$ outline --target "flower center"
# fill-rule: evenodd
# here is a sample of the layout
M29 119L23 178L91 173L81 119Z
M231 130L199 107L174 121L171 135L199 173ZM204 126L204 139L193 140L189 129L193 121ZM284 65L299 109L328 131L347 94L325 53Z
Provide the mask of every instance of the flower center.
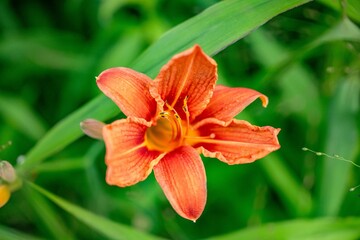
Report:
M182 119L174 108L167 103L165 103L166 110L165 110L159 114L159 117L155 125L147 129L145 137L146 143L149 150L155 150L163 152L168 152L182 145L183 145L185 139L189 132L189 113L187 107L187 96L184 100L183 108L182 109L185 114L186 119Z
M162 152L169 152L181 146L186 145L194 146L198 143L206 141L211 141L215 138L215 134L213 132L208 136L200 136L199 132L191 127L189 121L190 115L188 109L187 103L188 97L186 97L183 104L182 108L183 114L183 120L174 108L165 101L165 110L159 114L156 125L150 127L146 130L145 139L145 144L149 150L154 150Z

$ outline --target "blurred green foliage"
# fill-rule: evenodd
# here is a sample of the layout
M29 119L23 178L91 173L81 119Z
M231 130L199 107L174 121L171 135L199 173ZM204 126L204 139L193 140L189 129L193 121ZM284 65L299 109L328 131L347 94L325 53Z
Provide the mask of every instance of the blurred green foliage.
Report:
M358 0L339 1L323 0L302 4L308 1L265 1L257 0L221 2L222 6L233 4L243 10L239 14L231 7L223 12L216 12L219 1L211 0L148 1L132 0L102 0L30 1L4 0L0 2L0 144L0 159L9 161L16 167L23 182L21 187L12 193L9 203L0 209L0 239L143 239L147 238L194 239L204 238L221 239L360 239L360 206L359 189L349 193L350 188L360 184L360 169L348 163L302 151L303 147L338 155L355 162L360 163L360 5ZM116 66L135 66L138 70L147 68L147 73L154 78L161 64L181 49L191 36L196 36L208 53L214 54L219 66L219 83L231 86L242 86L256 89L269 97L271 104L264 110L257 101L238 115L238 119L245 119L257 125L269 125L283 129L278 137L282 146L280 150L252 164L229 166L215 159L204 158L208 182L208 201L205 211L196 224L183 219L175 214L152 175L145 181L128 188L111 187L105 184L104 143L81 136L78 123L91 113L108 122L124 116L100 93L95 84L95 76L105 69ZM224 25L216 20L212 29L208 26L210 19L198 17L204 10L220 19L232 16ZM282 13L257 29L265 15ZM261 8L261 2L277 2L275 8ZM172 39L174 33L183 34L183 38ZM192 20L177 28L172 28L188 19ZM248 16L248 20L238 23L243 15ZM286 11L292 4L302 6ZM171 29L168 33L158 40L163 33ZM33 158L33 164L26 163Z

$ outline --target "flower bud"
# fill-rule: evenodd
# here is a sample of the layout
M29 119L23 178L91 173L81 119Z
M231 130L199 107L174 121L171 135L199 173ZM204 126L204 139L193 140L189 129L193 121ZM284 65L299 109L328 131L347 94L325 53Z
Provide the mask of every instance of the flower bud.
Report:
M4 206L8 201L10 198L10 191L8 186L6 185L0 185L0 208Z
M16 173L12 165L7 161L1 161L0 164L0 179L4 179L3 180L10 183L15 181L16 179Z
M80 124L80 126L83 132L90 137L97 139L103 139L102 132L102 130L105 125L104 123L94 119L89 119L82 121Z

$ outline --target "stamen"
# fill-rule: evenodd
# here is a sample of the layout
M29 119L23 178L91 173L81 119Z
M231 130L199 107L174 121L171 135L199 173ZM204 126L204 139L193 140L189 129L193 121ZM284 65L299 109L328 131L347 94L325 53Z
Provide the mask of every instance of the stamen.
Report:
M162 117L166 117L164 116L168 115L168 112L164 111L162 112L161 112L158 114Z
M181 121L181 119L176 110L170 105L169 105L166 100L165 104L167 108L173 112L173 116L176 118L171 118L171 120L174 120L176 129L176 133L180 133L178 134L173 134L173 137L177 137L173 140L177 140L177 141L181 139L184 133L183 132Z
M171 128L171 138L170 142L175 140L175 136L176 136L174 127L172 126L174 125L171 117L169 112L165 111L159 113L160 117L161 117L169 121Z
M213 133L212 133L208 136L186 136L183 138L190 139L214 139L216 135Z
M167 103L167 101L165 101L165 104L166 106L169 110L173 111L174 114L178 115L176 111L172 106Z
M197 133L193 132L193 133L190 131L192 134L188 135L190 136L185 136L184 138L187 144L191 145L192 146L199 143L204 142L211 142L216 141L215 138L215 134L213 133L207 136L199 136Z
M196 139L191 140L191 138L198 138L196 137L189 137L197 134L192 130L190 126L190 115L187 104L188 98L187 95L183 101L182 111L185 112L179 115L176 109L172 106L165 100L164 106L164 110L159 113L157 121L157 124L151 127L147 130L146 139L148 146L152 149L163 151L170 151L180 146L188 139L190 139L188 143L201 141ZM209 140L215 136L204 137Z
M190 124L189 123L190 112L189 114L187 103L188 97L187 95L184 99L183 106L182 108L186 116L186 126L185 135L189 134L188 133L189 127Z

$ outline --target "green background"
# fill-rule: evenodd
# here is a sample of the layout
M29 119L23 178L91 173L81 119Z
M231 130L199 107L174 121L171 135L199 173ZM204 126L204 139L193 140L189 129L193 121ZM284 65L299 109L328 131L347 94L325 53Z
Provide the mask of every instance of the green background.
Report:
M175 1L105 0L25 1L2 0L0 7L0 159L9 161L16 167L19 179L9 202L0 209L0 239L228 239L360 239L360 189L348 191L360 183L360 169L342 159L360 163L360 133L360 2L356 0L342 1L323 0L319 1L297 0L282 1L272 0L183 0ZM111 187L105 184L104 143L82 135L79 122L90 117L109 122L124 117L113 103L105 97L96 86L95 77L108 68L118 66L131 67L154 78L161 67L175 54L190 47L197 42L218 62L220 83L228 86L253 88L269 97L269 107L262 108L260 100L256 101L236 117L260 126L272 126L282 129L279 135L281 149L251 164L229 166L215 159L203 158L207 175L208 199L205 211L195 224L178 216L172 209L152 175L145 181L128 188ZM303 147L338 156L334 158L303 151Z

